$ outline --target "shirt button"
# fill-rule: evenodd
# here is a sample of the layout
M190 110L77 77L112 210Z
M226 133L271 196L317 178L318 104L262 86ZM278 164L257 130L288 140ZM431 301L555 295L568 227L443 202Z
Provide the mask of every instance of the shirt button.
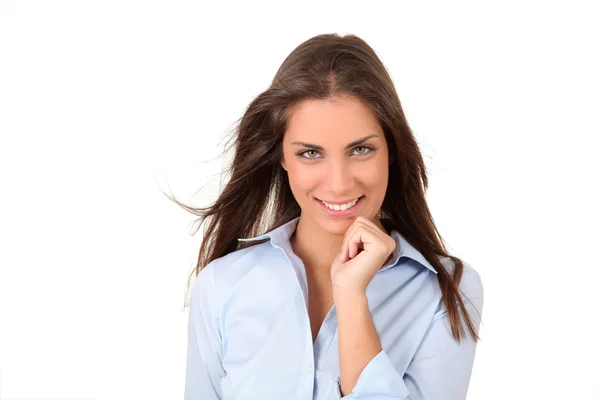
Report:
M307 369L309 373L312 373L313 371L313 367L311 366L310 365Z

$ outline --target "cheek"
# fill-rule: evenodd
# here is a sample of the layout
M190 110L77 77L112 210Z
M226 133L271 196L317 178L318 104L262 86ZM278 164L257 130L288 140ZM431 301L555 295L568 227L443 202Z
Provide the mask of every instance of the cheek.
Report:
M366 163L358 166L354 171L354 175L357 181L358 182L371 189L377 189L382 186L387 187L388 173L387 167L378 162L374 162L370 163Z
M318 185L318 181L317 174L312 173L308 173L302 168L295 168L292 170L288 170L288 177L291 189L293 193L296 198L300 198L307 195L305 194L315 189Z

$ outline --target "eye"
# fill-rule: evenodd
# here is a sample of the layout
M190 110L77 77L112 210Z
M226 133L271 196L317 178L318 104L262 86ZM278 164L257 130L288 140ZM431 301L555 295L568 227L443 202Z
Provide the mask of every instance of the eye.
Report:
M297 153L296 155L302 157L300 158L313 159L317 157L308 157L302 156L307 153L312 152L319 153L315 150L311 149L312 150L309 150Z
M355 147L354 150L359 149L367 149L368 151L360 153L361 154L367 154L373 151L374 149L368 146L357 146L359 147Z
M315 159L320 157L303 156L307 153L314 152L315 154L319 154L319 152L313 149L310 150L302 151L303 152L296 153L296 155L302 158L308 159L310 160ZM367 151L360 151L359 150L358 155L365 155L370 153L374 151L375 149L369 146L363 146L365 145L361 146L358 146L353 149L355 151L358 149L366 149Z

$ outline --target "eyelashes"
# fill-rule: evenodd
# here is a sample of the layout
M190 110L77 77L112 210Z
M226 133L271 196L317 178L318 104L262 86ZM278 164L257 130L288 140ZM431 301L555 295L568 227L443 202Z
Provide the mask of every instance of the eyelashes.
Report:
M312 152L319 153L318 150L310 149L309 150L305 150L297 153L295 155L303 159L309 160L313 160L318 158L320 157L308 157L304 156L305 153ZM354 148L353 151L357 149L362 148L366 149L369 151L358 154L360 156L364 156L374 152L375 150L376 149L370 146L362 145Z

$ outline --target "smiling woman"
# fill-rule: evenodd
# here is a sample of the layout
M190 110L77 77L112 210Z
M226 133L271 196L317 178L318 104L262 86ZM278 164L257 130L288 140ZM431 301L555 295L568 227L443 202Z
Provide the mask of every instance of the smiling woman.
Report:
M290 188L304 215L300 220L298 232L307 230L314 239L323 231L331 235L343 236L351 221L349 217L360 215L371 215L374 223L384 230L379 218L374 218L384 199L388 182L388 150L384 133L373 112L356 96L340 94L326 99L308 99L300 101L290 108L288 114L289 118L284 136L281 166L287 172ZM362 137L361 132L376 132ZM305 153L316 154L306 158ZM311 248L320 247L314 243Z
M390 76L372 48L355 35L322 34L303 42L284 60L269 88L251 102L234 133L235 152L229 181L215 202L207 208L194 208L172 200L208 223L200 249L190 304L185 394L187 400L300 398L318 400L347 398L362 399L465 399L474 358L483 303L483 288L478 272L447 252L426 203L427 173L419 148L408 124Z

